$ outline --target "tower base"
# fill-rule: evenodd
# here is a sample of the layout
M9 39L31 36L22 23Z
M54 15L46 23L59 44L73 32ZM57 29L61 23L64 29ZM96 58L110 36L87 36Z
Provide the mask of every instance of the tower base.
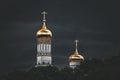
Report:
M41 67L52 66L50 65L43 64L39 65L38 64L34 66L37 68L37 67Z
M70 62L69 65L69 67L73 69L80 65L80 62Z

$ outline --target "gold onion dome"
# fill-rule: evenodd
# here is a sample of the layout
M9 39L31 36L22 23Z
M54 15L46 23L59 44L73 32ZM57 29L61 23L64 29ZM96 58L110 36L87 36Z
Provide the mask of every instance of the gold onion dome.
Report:
M48 36L52 37L52 34L50 30L48 29L47 28L45 22L46 22L45 15L48 13L44 11L40 14L43 14L43 25L41 29L39 30L38 31L36 35L39 36Z
M70 55L69 60L71 62L80 62L84 61L84 57L78 53L77 46L77 39L76 41L76 50L74 54Z
M76 49L75 53L70 56L69 59L70 62L80 62L84 61L84 57L82 55L78 54L78 51Z
M39 31L38 29L37 36L48 36L52 37L52 34L50 30L48 29L47 28L45 24L45 22L43 22L43 25L41 29Z

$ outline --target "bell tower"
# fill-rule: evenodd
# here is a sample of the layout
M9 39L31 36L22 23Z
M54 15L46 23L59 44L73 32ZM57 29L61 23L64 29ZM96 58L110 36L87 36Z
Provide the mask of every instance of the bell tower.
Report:
M42 28L38 30L36 35L37 37L37 62L36 67L43 66L48 66L52 64L51 48L51 43L52 35L51 31L47 28L45 22L46 24L46 20L45 15L48 14L44 11L43 13L42 11L43 17L43 24Z

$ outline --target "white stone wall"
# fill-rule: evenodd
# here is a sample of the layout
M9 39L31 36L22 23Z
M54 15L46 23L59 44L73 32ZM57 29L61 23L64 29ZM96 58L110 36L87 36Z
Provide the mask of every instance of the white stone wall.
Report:
M70 62L69 64L70 68L74 68L79 65L80 65L80 62Z
M37 52L40 53L38 52L43 53L50 53L51 51L51 45L49 44L38 44L37 47Z
M37 63L36 67L39 66L45 66L53 64L52 63L51 50L51 38L45 37L40 37L38 38L37 49Z
M51 65L52 60L51 56L37 56L37 65L47 65L45 66L50 65Z

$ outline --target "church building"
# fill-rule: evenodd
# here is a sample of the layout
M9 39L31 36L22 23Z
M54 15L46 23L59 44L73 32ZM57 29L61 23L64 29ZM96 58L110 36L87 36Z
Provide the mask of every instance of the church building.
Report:
M46 22L45 15L48 14L44 11L43 13L42 11L43 17L43 25L41 29L37 31L36 35L37 37L37 63L35 67L43 66L47 66L52 65L52 61L51 50L51 44L52 34L50 30L46 27Z

